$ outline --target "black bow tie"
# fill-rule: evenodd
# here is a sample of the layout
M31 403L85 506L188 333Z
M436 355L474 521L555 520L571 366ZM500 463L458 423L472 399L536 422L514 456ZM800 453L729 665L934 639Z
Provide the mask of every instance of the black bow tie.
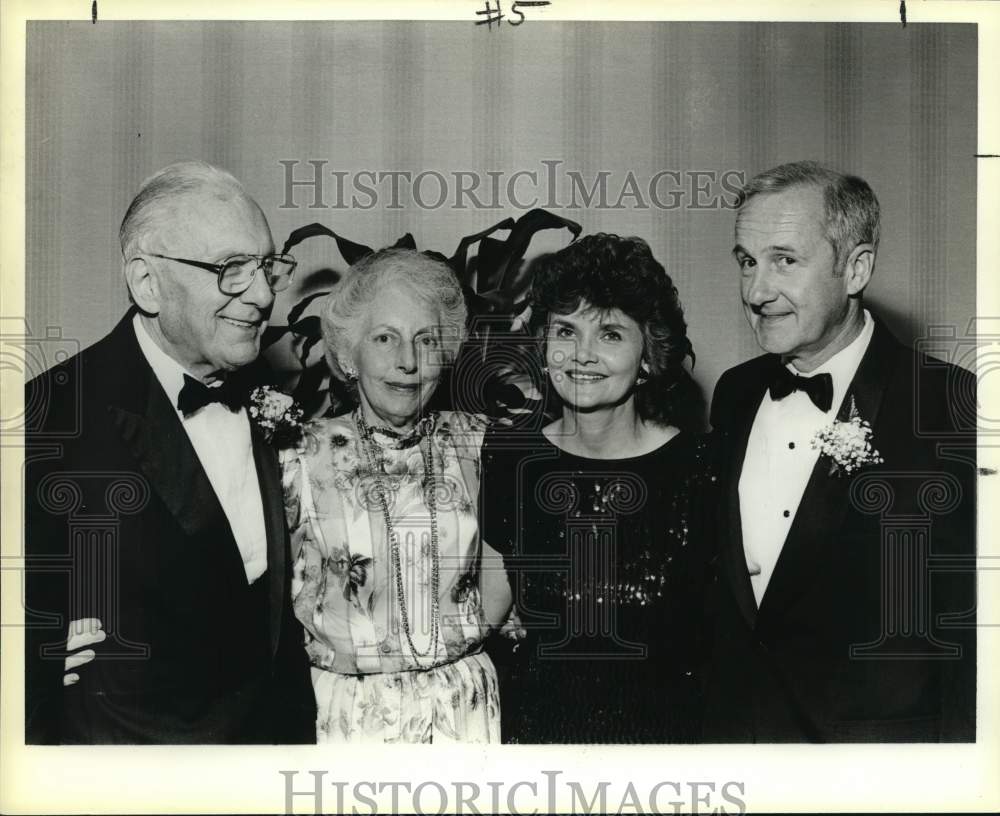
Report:
M829 411L832 405L833 397L833 384L832 377L828 372L809 377L805 377L794 374L785 367L781 365L775 373L769 387L772 398L779 401L796 390L806 393L816 407L825 412Z
M241 408L243 393L234 380L226 380L218 387L209 387L185 373L183 386L178 396L177 407L185 417L189 416L210 403L218 402L224 405L230 410L235 412Z

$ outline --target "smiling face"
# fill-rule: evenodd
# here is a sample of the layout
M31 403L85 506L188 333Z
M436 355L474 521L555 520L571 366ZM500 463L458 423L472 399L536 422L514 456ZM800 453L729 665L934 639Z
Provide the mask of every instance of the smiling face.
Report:
M642 362L643 340L641 327L635 320L617 309L598 311L585 302L569 315L551 314L546 333L546 362L550 378L557 393L568 406L577 411L591 412L620 405L630 399L638 376L645 367Z
M860 311L860 303L850 296L860 293L868 279L870 251L858 271L858 258L865 251L860 246L850 254L844 269L836 270L835 250L825 235L825 208L822 189L815 186L800 185L779 192L759 194L746 203L737 217L734 255L741 269L741 291L746 316L761 348L795 362L800 371L808 371L818 367L851 341Z
M418 419L438 384L444 363L444 353L441 342L440 315L435 305L404 284L394 283L381 290L361 322L359 335L353 350L353 367L357 370L359 398L367 421L374 424L388 425L398 430L409 430Z
M149 265L149 300L136 298L142 309L154 312L154 320L147 323L155 340L174 359L196 377L207 378L250 364L258 356L261 338L275 298L262 274L257 274L248 290L236 296L221 294L217 284L217 276L207 271L174 261L142 256L141 262ZM237 254L266 255L274 252L270 230L258 206L246 197L231 194L226 197L208 189L179 197L164 208L167 226L159 229L143 248L150 252L218 264Z

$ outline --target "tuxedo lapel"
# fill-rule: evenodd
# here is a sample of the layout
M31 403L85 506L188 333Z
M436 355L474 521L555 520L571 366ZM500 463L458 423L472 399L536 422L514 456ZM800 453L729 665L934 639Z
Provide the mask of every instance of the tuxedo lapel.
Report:
M760 614L768 614L786 605L808 588L810 576L825 560L824 550L832 540L848 508L851 478L831 473L831 461L820 455L813 469L761 603ZM852 397L860 417L875 425L882 403L883 395L898 356L898 343L876 317L872 339L836 415L837 420L848 419Z
M759 376L754 378L731 399L740 399L742 406L728 432L731 436L728 456L724 459L727 470L725 480L726 492L724 498L728 532L724 533L721 549L721 558L723 569L738 605L749 626L754 627L758 609L745 559L742 531L742 519L740 505L739 486L750 433L756 414L767 389L766 366Z
M191 537L213 531L212 539L228 549L227 564L231 564L232 574L245 583L245 570L239 550L224 511L174 407L142 354L135 336L131 311L115 330L115 359L120 361L114 382L104 385L110 396L109 408L114 423L142 473L186 534ZM277 457L273 448L265 442L258 428L251 422L251 442L261 496L267 544L268 635L272 656L276 651L281 629L284 598L288 576L284 512ZM246 369L234 374L248 387L257 373Z
M878 318L873 315L874 331L870 345L855 376L844 403L841 407L841 415L845 415L852 394L860 417L875 426L880 414L887 385L900 360L900 355L904 348L895 338Z
M131 311L114 331L115 356L120 368L114 376L118 382L106 388L112 420L142 473L187 534L194 535L217 523L223 511L177 414L141 352L135 337Z
M284 596L287 581L286 562L288 554L282 490L280 482L277 456L273 448L265 442L260 432L251 421L251 434L254 457L262 501L267 542L268 582L268 625L269 641L272 656L276 652L281 629Z
M134 413L115 406L110 407L113 420L140 469L187 535L192 536L199 534L218 522L222 509L187 435L158 383L154 380L150 382L148 410L143 414Z
M131 311L115 330L113 340L116 369L105 389L108 395L108 408L113 422L139 469L185 533L191 537L214 531L231 533L219 545L231 544L232 565L242 573L242 562L223 509L173 406L142 354L135 336ZM220 537L213 532L213 541Z

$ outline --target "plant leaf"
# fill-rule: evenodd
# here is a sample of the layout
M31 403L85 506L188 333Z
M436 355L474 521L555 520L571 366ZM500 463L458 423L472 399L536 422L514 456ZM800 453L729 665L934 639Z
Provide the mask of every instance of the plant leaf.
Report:
M289 326L268 326L265 330L261 339L261 349L262 351L277 342L291 330Z
M507 241L503 241L488 237L484 237L479 244L476 266L477 273L476 288L478 292L482 293L497 289L500 276L505 267L509 250Z
M312 349L322 338L318 336L306 336L299 353L299 357L300 363L304 368L308 366L308 358Z
M468 283L468 248L473 244L501 229L509 230L514 228L515 224L514 220L509 217L482 231L462 238L454 254L448 262L456 272L463 283Z
M324 364L318 364L313 366L303 369L299 381L291 395L294 400L300 404L305 405L306 402L316 396L320 389L321 384L326 372Z
M299 336L315 340L320 338L322 335L320 318L315 315L310 315L300 320L289 327L291 332Z
M433 250L424 250L422 254L451 266L451 262L449 258L440 253Z
M340 236L329 228L319 223L313 223L294 230L286 240L281 252L283 254L306 239L320 235L334 238L338 246L338 250L343 258L349 265L353 265L356 261L374 251L369 247L356 243Z
M502 291L496 290L476 294L477 302L477 314L485 314L497 316L504 315L514 316L512 311L513 307L513 302L511 297Z
M330 293L326 291L320 291L312 294L302 299L289 310L287 318L289 324L296 323L306 308L316 299Z
M497 287L509 291L515 291L521 282L522 276L517 274L520 263L535 233L542 230L566 228L571 232L574 240L580 235L582 228L580 224L543 209L533 209L519 218L512 229L506 242L508 254L499 271Z

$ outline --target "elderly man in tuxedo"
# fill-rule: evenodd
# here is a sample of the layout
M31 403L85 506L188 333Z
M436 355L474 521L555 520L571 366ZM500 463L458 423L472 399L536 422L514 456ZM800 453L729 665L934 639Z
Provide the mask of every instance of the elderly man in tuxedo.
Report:
M975 739L975 379L968 371L916 353L899 342L861 299L873 273L879 237L879 204L868 183L809 161L779 166L752 179L743 191L736 223L734 256L739 268L745 314L764 355L724 372L714 392L711 419L723 451L721 533L713 614L712 666L707 685L706 740L774 742L970 741Z
M145 181L126 214L120 230L124 276L133 306L109 336L26 384L26 400L32 418L26 431L26 540L27 544L26 741L30 743L282 743L315 741L315 709L301 631L291 612L289 558L276 455L248 417L245 401L275 292L287 286L295 261L275 254L270 229L260 208L231 174L200 162L183 162L163 169ZM62 686L68 621L97 620L104 625L93 646L96 659Z

